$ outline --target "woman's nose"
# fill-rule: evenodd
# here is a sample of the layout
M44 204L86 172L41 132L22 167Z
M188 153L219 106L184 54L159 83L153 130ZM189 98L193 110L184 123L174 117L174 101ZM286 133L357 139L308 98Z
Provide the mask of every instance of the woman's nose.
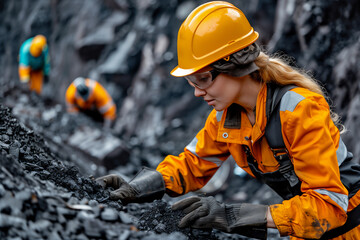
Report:
M196 97L200 97L205 95L206 93L206 91L197 87L194 87L194 94Z

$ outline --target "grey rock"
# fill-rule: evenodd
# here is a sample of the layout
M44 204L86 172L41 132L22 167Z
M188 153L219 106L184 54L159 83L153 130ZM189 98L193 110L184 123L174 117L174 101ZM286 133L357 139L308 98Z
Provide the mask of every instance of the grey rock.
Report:
M49 239L54 240L62 240L61 236L60 235L57 231L52 231L49 236Z
M6 191L2 184L0 184L0 198L2 198L6 193Z
M122 223L128 224L132 224L134 221L134 217L129 214L126 213L121 211L120 213L119 211L119 216Z
M130 235L130 231L129 230L125 230L119 235L118 240L127 240L128 239Z
M32 195L32 194L31 190L27 189L22 191L21 191L17 193L15 193L15 198L21 201L26 201L31 199Z
M155 230L154 228L155 232L161 233L165 232L166 228L166 225L162 223L158 223L160 224L156 225Z
M13 216L0 213L0 224L1 228L7 228L11 227L25 229L27 222L26 224L26 220L19 217L15 217Z
M0 141L0 148L1 148L5 150L9 150L10 146L10 145L2 141Z
M105 208L101 213L101 219L105 221L114 222L118 220L119 216L118 212L114 209L110 208Z
M29 228L33 231L35 231L39 233L43 233L48 231L52 225L50 221L43 219L41 219L35 222L30 221L29 224Z
M85 220L84 223L85 232L86 236L94 238L98 238L102 237L104 233L104 228L101 226L103 225L99 220L95 219L93 219L89 218Z

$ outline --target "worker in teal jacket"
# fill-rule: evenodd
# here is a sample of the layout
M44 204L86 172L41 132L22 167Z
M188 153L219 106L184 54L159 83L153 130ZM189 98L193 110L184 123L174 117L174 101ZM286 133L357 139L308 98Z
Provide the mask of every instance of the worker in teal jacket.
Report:
M48 50L47 42L46 38L42 35L36 35L35 37L27 39L20 48L19 57L19 75L21 83L28 84L30 90L41 94L43 83L48 81L48 77L50 72L50 60Z

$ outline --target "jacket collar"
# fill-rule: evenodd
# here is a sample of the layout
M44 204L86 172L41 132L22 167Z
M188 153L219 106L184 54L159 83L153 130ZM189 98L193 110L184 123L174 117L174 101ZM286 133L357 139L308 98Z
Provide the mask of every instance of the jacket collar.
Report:
M220 132L226 131L230 131L238 129L239 130L243 128L248 128L248 124L244 121L248 122L248 119L241 119L246 118L246 114L244 109L241 105L233 104L225 110L222 118L221 123L223 123L220 128ZM267 87L264 83L258 94L256 106L256 120L254 126L252 126L251 135L252 139L255 141L260 138L263 134L265 130L267 118L266 120L266 103ZM241 125L245 123L246 127Z

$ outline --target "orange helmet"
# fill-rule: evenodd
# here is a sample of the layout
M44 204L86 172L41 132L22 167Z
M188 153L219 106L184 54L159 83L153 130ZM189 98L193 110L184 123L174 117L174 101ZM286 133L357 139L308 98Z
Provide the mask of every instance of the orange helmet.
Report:
M182 24L179 30L177 42L178 66L171 71L171 75L178 77L186 76L191 74L212 63L244 48L256 41L259 35L251 26L242 11L230 3L221 1L213 1L201 5L192 11Z
M41 54L46 44L46 38L42 35L38 35L33 38L33 39L30 46L30 54L35 57L39 57Z

